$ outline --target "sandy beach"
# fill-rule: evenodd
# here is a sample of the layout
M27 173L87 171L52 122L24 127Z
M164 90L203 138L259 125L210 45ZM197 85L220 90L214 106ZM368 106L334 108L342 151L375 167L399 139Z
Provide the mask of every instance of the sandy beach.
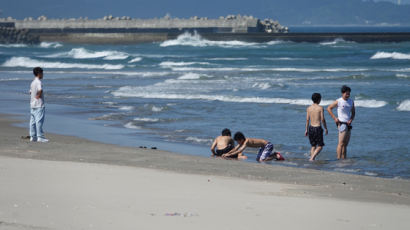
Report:
M410 225L410 180L388 179L339 173L226 160L185 155L158 150L123 147L89 141L84 139L47 133L50 143L32 143L20 136L27 136L27 129L19 128L11 124L19 122L11 115L0 115L0 229L264 229L269 228L302 229L407 229Z

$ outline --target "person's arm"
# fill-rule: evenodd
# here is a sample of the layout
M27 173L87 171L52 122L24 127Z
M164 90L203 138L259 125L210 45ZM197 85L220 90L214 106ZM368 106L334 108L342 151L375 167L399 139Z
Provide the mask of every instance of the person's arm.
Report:
M211 144L211 148L212 156L216 155L215 148L217 144L217 139L216 137L212 145Z
M310 119L309 112L309 108L307 108L306 113L306 119L305 132L305 136L309 135L308 134L308 128Z
M325 129L325 133L327 136L328 132L326 121L324 115L324 109L322 106L321 113L321 122L322 122Z
M349 126L350 125L351 125L352 122L355 117L355 106L353 101L353 104L351 114L351 119L347 122Z
M39 91L38 90L35 98L37 99L40 99L43 91L42 90L41 88Z
M337 100L335 101L327 107L327 110L330 115L332 118L336 123L337 125L339 122L339 121L337 117L333 114L332 109L335 109L333 108L337 107L338 102Z
M232 156L237 155L243 152L247 145L248 139L246 139L244 143L241 145L237 145L234 149L227 153L222 155L224 157L228 157Z

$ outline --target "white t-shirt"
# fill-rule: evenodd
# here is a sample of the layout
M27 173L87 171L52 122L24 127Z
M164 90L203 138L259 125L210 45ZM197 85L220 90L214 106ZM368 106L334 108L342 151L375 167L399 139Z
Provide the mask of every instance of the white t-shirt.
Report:
M39 108L44 107L44 93L42 93L40 98L38 100L36 97L37 93L41 90L43 89L41 80L37 77L35 77L31 84L30 89L31 98L30 105L31 108Z
M337 100L338 103L337 106L338 120L342 122L346 122L350 120L351 118L351 110L352 112L354 102L353 101L350 97L346 100L345 101L342 97L338 99Z

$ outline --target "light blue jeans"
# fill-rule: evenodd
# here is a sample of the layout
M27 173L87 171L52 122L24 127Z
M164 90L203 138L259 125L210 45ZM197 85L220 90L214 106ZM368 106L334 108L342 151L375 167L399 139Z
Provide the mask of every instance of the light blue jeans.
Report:
M44 121L45 115L45 107L40 107L42 108L31 108L30 115L30 137L35 138L45 138L44 136L43 129L42 129Z

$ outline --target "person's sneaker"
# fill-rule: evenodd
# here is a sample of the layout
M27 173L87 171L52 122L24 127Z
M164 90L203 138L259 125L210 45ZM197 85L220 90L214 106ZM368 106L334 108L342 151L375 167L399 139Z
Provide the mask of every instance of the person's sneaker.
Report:
M36 142L37 140L38 139L34 137L30 137L30 142Z
M281 152L275 152L276 154L276 159L279 161L283 161L286 159L279 153Z
M41 142L45 143L49 141L48 139L44 138L38 138L37 142Z

